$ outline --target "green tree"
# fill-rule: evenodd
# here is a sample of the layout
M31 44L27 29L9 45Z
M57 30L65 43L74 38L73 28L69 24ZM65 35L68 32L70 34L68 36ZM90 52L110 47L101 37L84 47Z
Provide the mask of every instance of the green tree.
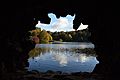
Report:
M40 41L38 42L43 43L50 43L48 42L52 40L52 36L47 32L48 31L42 30L38 36Z

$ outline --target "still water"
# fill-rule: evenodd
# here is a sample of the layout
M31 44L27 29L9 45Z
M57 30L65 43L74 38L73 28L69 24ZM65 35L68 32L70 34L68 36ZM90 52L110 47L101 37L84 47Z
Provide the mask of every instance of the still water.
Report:
M26 68L30 71L33 70L37 70L41 72L46 72L48 70L56 71L60 71L69 73L74 72L92 72L94 69L97 63L98 65L99 61L97 61L96 56L97 56L94 52L94 44L90 43L78 42L61 42L63 43L55 44L37 44L35 48L36 49L31 50L29 54L29 60L28 58L29 65L30 66Z

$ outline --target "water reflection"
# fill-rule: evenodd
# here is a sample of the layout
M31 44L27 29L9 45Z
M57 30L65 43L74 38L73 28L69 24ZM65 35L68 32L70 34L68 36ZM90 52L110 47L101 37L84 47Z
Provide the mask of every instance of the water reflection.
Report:
M30 65L28 68L28 70L33 70L44 71L51 70L55 71L72 72L80 72L78 71L85 72L92 72L96 64L99 63L96 59L96 55L93 48L87 48L83 49L83 47L81 49L80 45L76 44L75 43L75 47L74 45L58 44L40 44L39 46L37 45L38 46L34 49L30 51L29 56L30 57L28 61L29 61ZM87 45L83 45L85 46L89 47Z

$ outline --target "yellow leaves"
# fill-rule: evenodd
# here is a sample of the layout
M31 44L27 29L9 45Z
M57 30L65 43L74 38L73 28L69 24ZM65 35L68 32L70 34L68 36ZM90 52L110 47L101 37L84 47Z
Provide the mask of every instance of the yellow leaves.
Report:
M33 40L36 44L43 43L50 43L48 42L52 40L52 37L47 31L43 30L39 29L41 28L37 28L34 30L28 32L30 32L32 37L32 42Z
M40 41L40 43L50 43L48 42L52 40L52 36L47 32L48 31L42 30L39 35Z

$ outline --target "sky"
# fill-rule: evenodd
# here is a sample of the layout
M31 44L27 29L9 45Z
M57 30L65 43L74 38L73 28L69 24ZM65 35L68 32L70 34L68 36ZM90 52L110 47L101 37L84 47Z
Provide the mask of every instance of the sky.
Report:
M70 31L74 31L73 26L73 20L75 19L75 15L73 16L69 15L69 14L65 17L61 17L60 15L60 18L57 18L55 14L51 13L48 13L48 17L51 19L50 24L46 24L42 23L39 21L38 20L38 24L35 26L42 29L43 30L44 28L44 30L53 32L58 31L56 32L65 31L63 32ZM81 22L81 24L77 30L82 30L87 28L89 26L87 25L83 25Z

